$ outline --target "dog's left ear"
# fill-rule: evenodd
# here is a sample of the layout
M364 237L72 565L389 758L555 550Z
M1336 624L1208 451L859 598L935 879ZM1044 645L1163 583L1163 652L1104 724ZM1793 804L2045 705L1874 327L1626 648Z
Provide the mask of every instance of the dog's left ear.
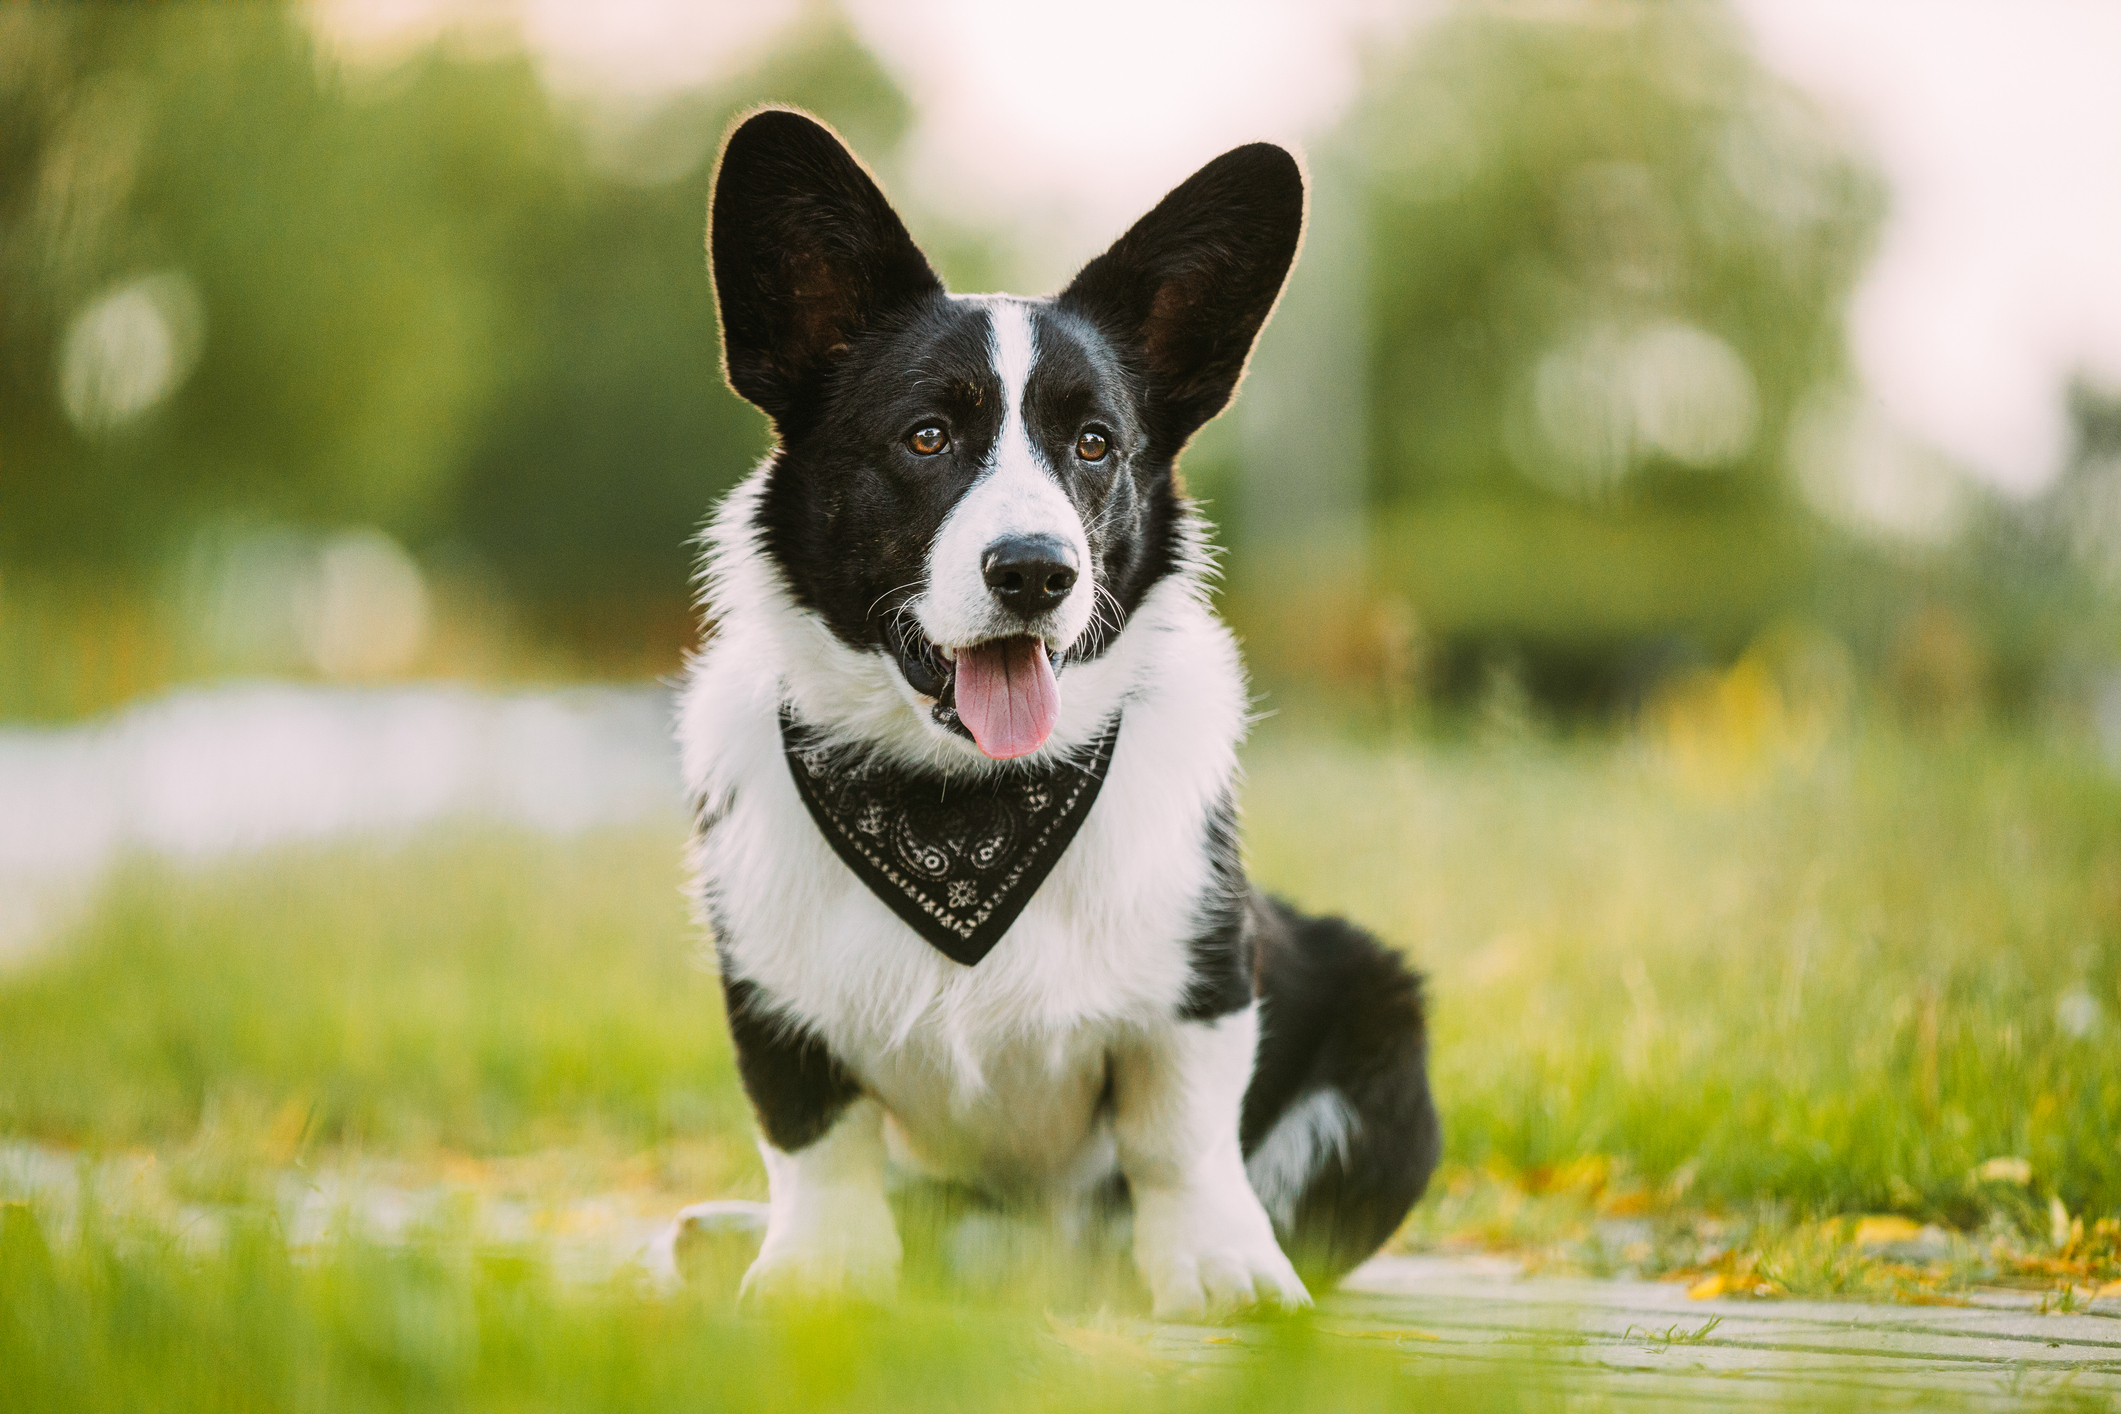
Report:
M1103 254L1087 264L1058 300L1062 307L1079 311L1118 341L1149 380L1151 434L1156 451L1174 455L1198 428L1224 408L1241 376L1253 342L1279 295L1298 247L1304 222L1305 190L1299 166L1289 152L1272 144L1254 143L1219 156L1176 188Z
M813 400L817 385L851 340L907 303L943 287L876 183L834 134L815 119L791 110L768 109L743 120L727 137L719 163L710 213L708 243L723 335L726 375L736 392L768 413L786 436Z

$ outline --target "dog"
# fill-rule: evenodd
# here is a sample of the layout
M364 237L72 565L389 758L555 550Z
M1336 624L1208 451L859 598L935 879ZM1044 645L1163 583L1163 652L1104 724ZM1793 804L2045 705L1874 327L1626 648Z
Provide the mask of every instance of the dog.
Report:
M1307 917L1250 887L1240 858L1234 798L1249 697L1235 641L1209 605L1209 535L1175 468L1182 447L1232 396L1300 245L1307 197L1297 160L1269 143L1236 148L1200 169L1050 298L948 294L870 173L827 127L796 111L766 109L733 126L718 161L707 235L728 383L771 419L775 449L723 502L704 535L703 607L712 632L688 668L677 728L696 826L690 846L696 903L715 946L739 1074L755 1113L770 1190L763 1241L743 1280L744 1296L888 1294L903 1260L888 1194L904 1175L943 1181L1063 1223L1116 1197L1131 1222L1132 1261L1159 1319L1294 1307L1383 1244L1424 1189L1439 1153L1421 986L1396 953L1343 920Z

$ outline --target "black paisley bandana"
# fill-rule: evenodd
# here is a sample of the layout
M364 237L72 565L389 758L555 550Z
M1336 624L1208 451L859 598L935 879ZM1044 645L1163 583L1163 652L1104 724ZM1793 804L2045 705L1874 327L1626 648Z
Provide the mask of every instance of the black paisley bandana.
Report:
M966 967L978 964L1009 929L1070 844L1091 808L1108 772L1120 724L1116 715L1084 760L1005 768L980 778L950 779L867 761L823 745L783 707L780 715L784 752L799 793L827 841L870 890L939 951Z

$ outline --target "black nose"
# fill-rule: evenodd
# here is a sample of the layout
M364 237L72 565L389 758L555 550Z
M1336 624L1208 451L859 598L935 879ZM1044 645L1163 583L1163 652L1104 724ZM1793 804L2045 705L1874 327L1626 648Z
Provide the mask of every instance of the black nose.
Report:
M1004 608L1029 618L1057 606L1073 588L1078 573L1072 548L1052 536L1014 536L990 544L982 558L984 581Z

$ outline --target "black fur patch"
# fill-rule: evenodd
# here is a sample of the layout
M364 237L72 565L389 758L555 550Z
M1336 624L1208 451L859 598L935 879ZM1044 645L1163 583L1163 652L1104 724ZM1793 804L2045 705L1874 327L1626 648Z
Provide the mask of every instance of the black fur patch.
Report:
M758 986L745 980L731 980L724 974L725 1006L741 1079L767 1141L782 1152L793 1153L820 1139L861 1091L860 1083L823 1043L766 1008Z
M1227 793L1210 814L1204 844L1211 868L1211 882L1199 906L1199 928L1189 945L1191 978L1178 1015L1185 1020L1206 1021L1238 1011L1252 1002L1255 992L1254 922L1250 905L1251 893L1243 871L1233 805Z
M1423 1191L1441 1153L1440 1130L1426 1071L1427 1041L1421 979L1386 945L1343 919L1306 917L1280 901L1255 896L1261 976L1261 1041L1242 1112L1241 1145L1249 1158L1289 1106L1325 1086L1338 1091L1358 1119L1345 1156L1322 1163L1301 1195L1292 1222L1277 1234L1306 1279L1331 1279L1365 1259L1391 1235Z

